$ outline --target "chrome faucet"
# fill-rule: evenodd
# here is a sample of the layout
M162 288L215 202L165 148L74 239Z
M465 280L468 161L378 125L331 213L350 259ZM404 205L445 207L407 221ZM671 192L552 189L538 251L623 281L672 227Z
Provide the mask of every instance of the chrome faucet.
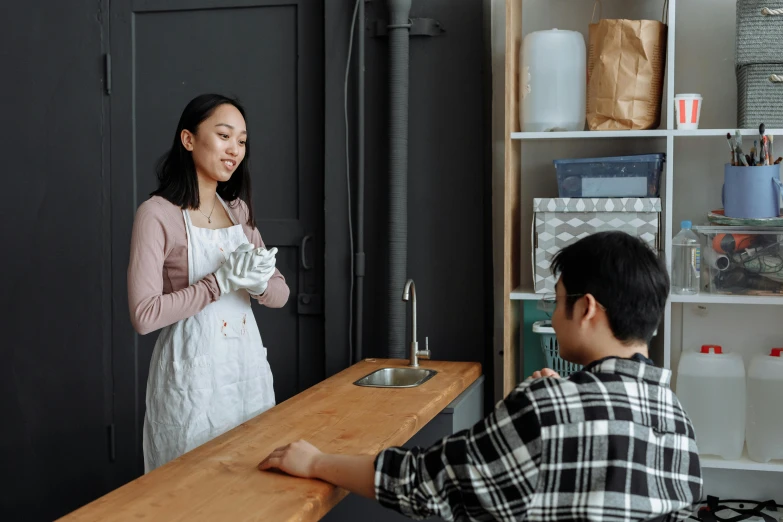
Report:
M408 279L404 287L402 298L403 302L411 300L412 304L411 311L411 323L410 362L409 366L414 367L419 367L418 360L420 358L429 360L431 354L428 345L428 338L425 338L425 350L422 351L418 350L417 333L416 304L416 298L415 285L413 279Z

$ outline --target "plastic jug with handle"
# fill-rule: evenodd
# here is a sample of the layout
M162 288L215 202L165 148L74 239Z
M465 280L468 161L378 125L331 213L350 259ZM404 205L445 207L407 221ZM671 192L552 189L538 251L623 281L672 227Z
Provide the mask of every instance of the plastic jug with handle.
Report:
M739 354L725 352L721 346L704 345L699 352L691 351L683 352L679 364L675 392L694 426L697 445L701 454L720 456L727 460L738 460L742 455L745 436L746 402L746 377L743 359Z
M520 53L519 93L520 127L524 132L580 131L584 130L586 113L586 47L583 34L577 31L552 29L530 33L524 39Z
M767 462L774 459L783 459L783 349L776 348L771 350L770 354L760 354L753 357L748 368L747 394L748 392L746 438L749 457L753 460L760 462Z

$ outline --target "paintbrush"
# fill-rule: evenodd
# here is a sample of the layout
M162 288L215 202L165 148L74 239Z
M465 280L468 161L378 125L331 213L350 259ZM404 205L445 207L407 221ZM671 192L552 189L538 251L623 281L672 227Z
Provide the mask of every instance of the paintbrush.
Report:
M732 139L731 133L727 133L726 136L727 142L730 148L731 154L731 164L732 166L736 166L735 159L735 150L733 138Z
M767 139L765 135L765 124L761 123L759 126L759 130L761 145L759 163L761 165L769 165L770 159L768 155L768 150Z
M735 133L735 152L737 160L737 166L750 166L750 163L746 157L742 149L742 134L738 129Z
M774 158L774 135L771 135L767 138L769 139L768 146L768 156L770 164L772 163L772 158Z

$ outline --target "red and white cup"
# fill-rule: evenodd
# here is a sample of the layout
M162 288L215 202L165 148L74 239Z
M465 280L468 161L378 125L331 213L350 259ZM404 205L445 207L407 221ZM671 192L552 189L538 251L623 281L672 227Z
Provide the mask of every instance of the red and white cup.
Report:
M700 94L679 94L674 97L677 123L677 128L681 130L694 130L698 128L703 99Z

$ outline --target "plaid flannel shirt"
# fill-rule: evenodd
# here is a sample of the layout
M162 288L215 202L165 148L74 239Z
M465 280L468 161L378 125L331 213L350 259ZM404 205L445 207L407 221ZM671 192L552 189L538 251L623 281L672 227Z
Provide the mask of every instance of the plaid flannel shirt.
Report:
M701 499L702 483L700 463L692 424L669 386L671 371L652 366L652 362L638 354L630 359L612 357L595 362L566 379L544 378L522 382L489 416L470 429L455 434L427 449L390 448L380 453L375 462L375 494L381 504L414 519L438 515L449 520L603 520L678 520L693 512L693 504Z

